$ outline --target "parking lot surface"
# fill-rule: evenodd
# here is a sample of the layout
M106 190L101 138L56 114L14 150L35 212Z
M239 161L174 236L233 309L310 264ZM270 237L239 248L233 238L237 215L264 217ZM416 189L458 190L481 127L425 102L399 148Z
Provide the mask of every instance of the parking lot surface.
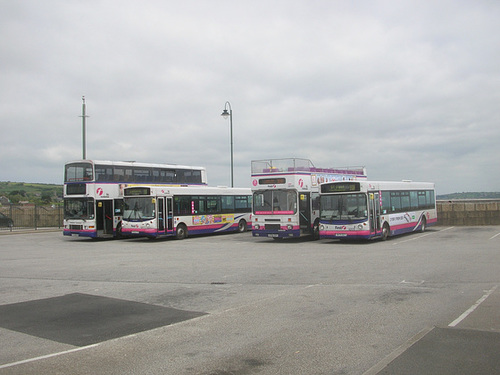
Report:
M50 232L0 235L0 374L202 374L207 375L242 374L500 374L500 227L482 227L437 227L424 233L395 237L387 241L354 242L294 240L282 241L252 237L250 233L195 237L180 241L171 239L156 241L137 239L99 241L65 237L59 232Z

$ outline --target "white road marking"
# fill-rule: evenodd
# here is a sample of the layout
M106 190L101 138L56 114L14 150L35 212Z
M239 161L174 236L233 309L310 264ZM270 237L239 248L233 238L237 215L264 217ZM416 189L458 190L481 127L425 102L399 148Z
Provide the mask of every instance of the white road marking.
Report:
M400 241L393 243L393 245L396 245L407 242L417 240L424 237L438 233L451 229L455 228L453 227L450 227L443 229L436 232L423 234L424 235L417 236L406 240Z
M469 315L482 303L496 290L497 286L496 284L492 289L491 289L484 295L473 305L460 316L448 325L450 327L454 327L460 323L462 321Z
M490 240L496 238L498 236L500 236L500 233L497 233L497 234L491 237Z
M76 352L93 348L98 346L100 344L98 343L86 346L55 353L50 354L42 356L32 358L2 365L0 365L0 369L2 369L19 365L36 361L54 357L70 353Z
M363 375L374 375L378 374L387 366L394 360L402 354L413 345L434 329L434 326L425 328L410 339L405 343L396 349L386 357L370 369L363 373Z
M415 281L411 281L403 280L399 283L402 284L407 284L416 285L420 285L424 284L425 280Z

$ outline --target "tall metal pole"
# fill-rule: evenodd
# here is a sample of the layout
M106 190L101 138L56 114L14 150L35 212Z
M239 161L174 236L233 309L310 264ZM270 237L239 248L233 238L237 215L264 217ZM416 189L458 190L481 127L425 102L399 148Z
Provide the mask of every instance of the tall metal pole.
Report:
M83 100L82 109L82 155L82 159L85 160L86 158L86 118L88 117L86 114L86 109L85 98L86 97L82 96L82 102Z
M231 171L230 169L231 175L231 187L234 187L234 176L233 169L234 171L233 164L233 134L232 115L232 111L231 104L227 101L224 108L223 113L220 115L226 119L229 115L230 121L230 137L231 157L230 161L231 165ZM229 105L229 112L228 114L227 108Z
M234 187L234 170L233 166L234 166L233 160L234 162L233 153L233 133L232 114L232 110L230 106L230 132L231 152L231 187Z

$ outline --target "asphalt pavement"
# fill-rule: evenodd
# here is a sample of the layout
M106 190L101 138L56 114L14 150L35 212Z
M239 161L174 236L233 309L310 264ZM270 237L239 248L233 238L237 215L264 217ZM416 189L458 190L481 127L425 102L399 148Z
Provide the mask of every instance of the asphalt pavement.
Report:
M438 227L423 233L370 242L311 241L304 239L280 242L253 238L250 233L194 237L181 241L174 240L152 241L141 239L110 241L64 238L61 233L40 232L0 236L0 374L199 374L203 375L252 374L500 374L500 227Z
M404 375L438 374L445 375L468 374L500 374L500 292L496 286L484 294L481 298L458 318L445 327L432 327L425 329L400 347L363 375L387 375L391 374Z

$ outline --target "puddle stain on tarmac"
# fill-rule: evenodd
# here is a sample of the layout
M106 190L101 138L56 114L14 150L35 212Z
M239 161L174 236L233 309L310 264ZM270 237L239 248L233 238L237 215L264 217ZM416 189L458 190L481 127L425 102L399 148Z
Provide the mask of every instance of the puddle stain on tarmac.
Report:
M180 322L198 317L207 314L202 312L188 311L125 300L79 293L75 293L67 295L0 306L0 327L38 337L77 346L85 346L112 339Z

